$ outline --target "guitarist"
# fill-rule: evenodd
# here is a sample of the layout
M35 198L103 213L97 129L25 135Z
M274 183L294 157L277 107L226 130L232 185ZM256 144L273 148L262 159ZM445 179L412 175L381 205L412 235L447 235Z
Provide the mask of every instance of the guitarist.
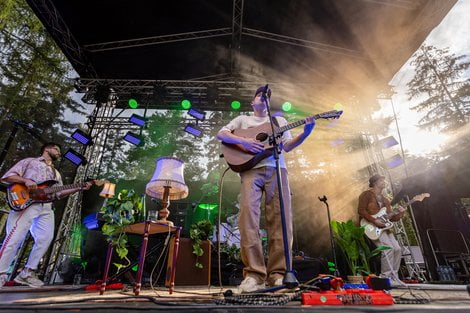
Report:
M271 156L264 159L251 169L241 172L241 191L239 225L241 240L241 254L244 265L244 279L239 287L239 292L250 292L265 288L265 281L271 286L282 285L282 281L286 267L283 248L283 242L276 173L275 159ZM251 104L253 111L253 115L242 115L237 117L219 131L217 137L221 141L231 144L240 144L246 150L252 153L257 153L264 150L264 145L255 139L239 137L231 132L236 129L245 129L258 126L270 122L267 113L267 101L263 98L264 85L256 90L254 98ZM291 197L288 182L285 159L281 153L280 160L285 213L289 238L289 252L292 245L292 217L290 201ZM288 130L282 134L282 151L289 152L301 144L311 133L315 125L315 120L312 116L306 120L303 133L293 138ZM259 234L259 219L261 212L260 205L263 192L265 196L266 227L268 231L269 249L267 267L265 264L261 241ZM277 122L281 127L287 124L286 119L277 116ZM271 90L267 90L267 97L271 97Z
M34 240L34 244L29 256L27 263L21 273L16 276L15 282L33 287L39 287L45 284L37 278L35 272L41 259L46 252L53 238L54 232L54 216L51 203L35 203L23 211L17 212L12 210L9 214L6 227L7 234L0 250L0 288L4 285L8 277L7 272L18 250L29 230ZM60 173L54 167L53 162L59 159L61 155L60 145L50 142L43 145L40 151L42 156L35 158L27 158L20 161L4 174L1 180L7 183L18 183L23 184L30 190L35 190L37 187L37 183L48 180L55 180L62 186L62 181ZM62 191L55 194L55 199L59 199L83 189L77 188ZM87 183L83 190L91 188L91 183Z
M380 228L385 227L385 223L381 220L372 216L378 213L382 207L386 207L387 214L392 212L390 200L382 194L385 188L385 177L378 174L376 174L369 178L369 189L361 193L359 197L358 214L369 222ZM399 285L403 284L398 277L398 272L400 265L402 254L401 248L392 231L390 230L384 230L378 239L371 241L377 246L387 246L392 249L382 251L381 262L381 276L388 277L391 281L391 285ZM398 209L400 213L392 217L391 221L397 221L403 217L404 213L404 209L401 207Z

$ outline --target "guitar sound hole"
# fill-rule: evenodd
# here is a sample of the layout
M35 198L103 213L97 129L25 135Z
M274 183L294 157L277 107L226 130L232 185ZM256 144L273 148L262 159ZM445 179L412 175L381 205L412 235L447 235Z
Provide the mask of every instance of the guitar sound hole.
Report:
M268 134L264 133L258 133L256 137L256 140L263 142L263 141L267 140L268 136Z

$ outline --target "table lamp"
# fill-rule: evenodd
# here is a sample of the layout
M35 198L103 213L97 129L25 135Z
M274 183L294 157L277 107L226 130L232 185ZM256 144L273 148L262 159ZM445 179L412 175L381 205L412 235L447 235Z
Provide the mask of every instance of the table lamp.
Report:
M173 226L172 222L167 220L169 213L168 208L171 200L177 200L185 198L188 196L188 188L184 181L183 171L184 173L184 163L182 160L172 157L161 157L156 160L156 168L152 178L146 186L146 194L153 198L160 199L162 202L162 207L159 211L159 222Z

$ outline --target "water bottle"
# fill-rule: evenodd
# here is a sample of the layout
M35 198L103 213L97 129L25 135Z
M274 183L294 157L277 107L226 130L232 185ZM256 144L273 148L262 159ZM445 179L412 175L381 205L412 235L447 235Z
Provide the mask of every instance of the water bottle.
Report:
M457 280L455 272L451 266L449 266L449 277L451 281L455 281Z
M81 280L82 276L81 274L75 274L73 280L73 284L74 286L79 285L81 284Z

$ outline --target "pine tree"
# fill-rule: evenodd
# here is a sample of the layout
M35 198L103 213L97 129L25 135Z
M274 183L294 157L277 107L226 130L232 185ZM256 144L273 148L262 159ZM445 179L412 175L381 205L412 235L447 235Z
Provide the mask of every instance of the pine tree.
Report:
M41 136L47 141L51 140L63 143L67 137L64 133L69 131L76 126L64 119L64 113L66 109L76 112L82 112L83 107L71 99L70 92L74 89L69 77L72 73L72 67L39 20L24 0L3 0L0 6L0 125L3 130L0 134L0 146L4 144L9 133L12 128L12 123L8 122L8 117L14 118L33 125L41 131ZM24 131L19 131L14 144L10 149L8 157L3 168L7 168L13 162L24 157L38 154L39 142Z
M463 75L470 65L470 62L465 61L466 56L457 56L454 54L450 54L448 49L441 49L431 46L423 46L415 55L412 63L416 68L416 73L412 80L407 84L409 100L425 98L411 109L421 112L425 112L418 125L423 128L429 129L435 127L442 127L442 130L447 131L456 130L468 122L470 114L470 90L469 86L470 80Z

